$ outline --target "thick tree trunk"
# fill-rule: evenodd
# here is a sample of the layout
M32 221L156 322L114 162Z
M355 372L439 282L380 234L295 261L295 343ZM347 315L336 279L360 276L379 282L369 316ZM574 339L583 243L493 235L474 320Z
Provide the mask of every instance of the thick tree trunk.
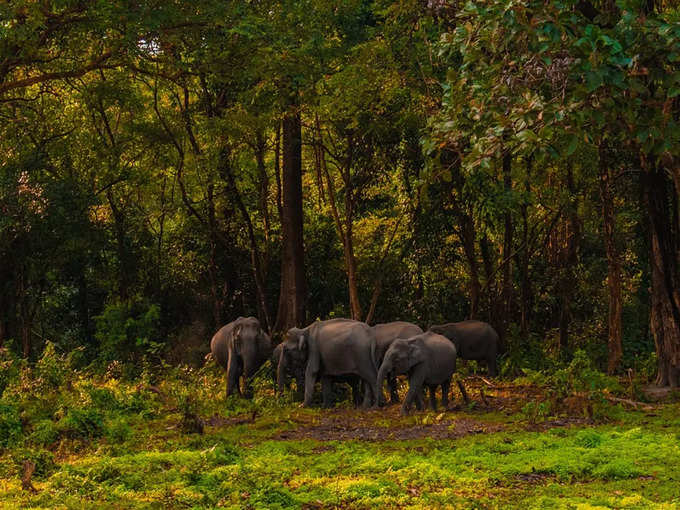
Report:
M295 326L303 326L306 319L306 284L304 260L302 193L301 119L299 109L294 105L293 111L287 113L283 120L282 225L282 252L281 285L277 318L274 331L280 332Z
M622 300L621 263L619 251L616 244L616 235L613 184L609 163L607 146L601 141L599 148L599 176L604 238L608 264L608 274L607 283L609 295L608 334L608 373L612 374L618 369L622 356Z
M673 212L669 210L670 204L676 202L669 200L669 192L673 193L664 169L659 167L656 162L643 156L642 161L643 172L642 177L648 220L651 278L651 299L650 328L654 337L658 362L657 385L676 387L680 384L680 296L678 292L678 255L677 251L678 233L672 222Z

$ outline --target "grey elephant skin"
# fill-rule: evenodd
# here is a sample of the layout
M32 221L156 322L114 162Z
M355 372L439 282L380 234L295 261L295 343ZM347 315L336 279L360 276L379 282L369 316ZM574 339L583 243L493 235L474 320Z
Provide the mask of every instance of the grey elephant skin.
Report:
M429 388L432 409L436 410L436 388L441 385L442 393L442 405L446 408L448 404L448 394L452 376L455 371L457 354L455 345L444 336L429 331L407 339L398 339L392 342L385 355L382 363L378 372L378 386L380 387L388 373L392 372L396 374L408 374L409 388L402 407L402 413L407 415L410 410L411 405L415 402L417 408L422 409L422 395L424 386Z
M333 380L350 376L356 376L364 383L365 389L363 405L368 406L378 401L376 382L377 373L376 366L376 343L374 335L370 327L364 323L347 319L333 319L325 321L318 321L303 329L293 328L289 330L284 341L278 366L277 379L279 391L283 391L286 375L290 367L304 360L305 372L304 390L305 394L303 405L308 407L312 403L315 381L321 380L324 406L330 406Z
M270 338L263 330L257 318L253 317L240 317L234 321L224 326L212 337L210 345L212 354L219 365L227 370L227 397L235 392L241 394L239 381L242 376L244 380L244 388L243 395L247 396L251 395L250 385L252 377L271 355L272 351Z
M489 376L494 377L498 376L497 358L499 351L499 336L493 327L489 324L485 322L473 320L464 321L439 325L434 325L429 328L430 331L443 335L455 344L459 358L467 360L481 360L486 362L488 369Z
M418 326L409 322L399 321L377 324L372 327L376 340L378 364L381 364L388 349L394 340L401 338L409 338L423 333L423 330ZM387 376L388 387L390 394L390 403L394 404L399 403L399 398L397 391L396 376L390 372ZM382 401L382 385L378 387Z

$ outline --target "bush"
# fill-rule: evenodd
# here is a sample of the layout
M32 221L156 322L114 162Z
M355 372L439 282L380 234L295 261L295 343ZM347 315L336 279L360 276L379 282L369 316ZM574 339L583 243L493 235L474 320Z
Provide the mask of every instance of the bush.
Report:
M13 446L19 442L22 436L22 426L18 410L12 405L0 403L0 447L5 447L5 448Z
M1 398L5 390L11 383L17 379L19 374L18 361L15 357L14 358L8 348L0 348L0 398Z
M33 477L40 479L46 478L56 470L57 465L54 460L54 456L50 451L43 449L20 449L12 453L12 458L19 477L23 471L24 462L29 461L35 463L35 469L33 473Z
M82 409L71 409L63 419L59 422L58 426L61 433L68 437L73 438L88 439L102 437L104 430L103 419L100 412L96 409L92 408L84 408Z
M110 421L106 429L105 437L112 443L122 443L126 441L131 437L133 432L132 428L124 418L120 417Z
M38 422L35 426L33 432L30 436L30 442L43 446L48 446L54 444L59 438L59 429L55 423L51 420L47 419Z
M160 307L139 298L134 298L125 302L113 303L105 307L101 315L95 317L96 325L95 337L100 343L100 350L102 358L107 361L122 360L133 360L146 355L157 355L163 344L158 343L160 323Z

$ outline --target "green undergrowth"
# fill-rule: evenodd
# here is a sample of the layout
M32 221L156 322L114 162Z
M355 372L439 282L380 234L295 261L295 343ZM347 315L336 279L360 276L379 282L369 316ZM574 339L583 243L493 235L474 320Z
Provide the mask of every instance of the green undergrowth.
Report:
M552 429L543 432L511 431L467 436L452 440L369 441L258 440L247 425L209 429L205 435L176 436L166 449L118 451L103 449L68 456L42 473L36 473L36 495L23 491L18 478L5 479L0 486L1 506L90 508L94 503L103 508L295 508L326 507L359 508L429 508L436 507L485 508L676 508L680 503L676 480L680 469L680 434L677 426L656 422L645 427L626 424Z
M30 367L20 360L5 359L0 407L0 508L349 508L680 508L678 481L680 470L680 404L670 403L635 412L603 401L601 414L567 413L572 393L587 394L586 404L607 395L611 382L585 370L579 372L575 364L540 381L541 374L530 374L534 381L503 382L503 391L486 390L489 398L496 399L496 407L481 404L479 389L469 388L473 403L448 412L419 412L407 417L398 416L398 409L354 411L346 400L334 410L302 409L287 396L276 399L266 376L256 380L254 400L224 397L224 374L210 363L201 369L165 368L128 381L115 364L103 370L75 370L71 358L49 350L36 365ZM326 431L416 431L410 440L366 441L359 432L342 441L322 441ZM27 464L33 471L31 479L35 492L21 488ZM549 402L539 414L526 409L533 402ZM574 392L554 389L556 382L570 385ZM453 431L452 439L436 439L443 431ZM539 396L535 398L524 393L528 383ZM188 417L196 418L196 430L186 426Z

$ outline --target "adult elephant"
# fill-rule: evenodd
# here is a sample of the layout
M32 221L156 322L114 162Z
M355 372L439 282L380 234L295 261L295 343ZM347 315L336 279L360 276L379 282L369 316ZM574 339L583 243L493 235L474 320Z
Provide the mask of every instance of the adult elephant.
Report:
M369 326L364 323L347 319L334 319L325 321L318 321L303 329L293 328L289 330L283 344L278 366L277 379L279 391L283 391L285 376L290 366L304 360L305 372L305 394L303 406L311 406L315 382L321 378L324 407L331 405L332 383L334 379L347 376L356 376L364 383L365 389L363 406L368 406L379 400L376 384L376 342L373 332Z
M407 415L414 401L419 411L422 407L422 395L424 387L430 388L430 401L432 409L436 411L436 388L441 385L442 395L442 405L448 408L448 393L452 377L456 367L456 346L444 336L429 331L407 339L398 339L392 342L386 353L379 369L377 383L380 388L388 373L392 372L397 375L408 374L409 389L402 405L402 413Z
M376 357L379 365L381 364L388 349L394 340L401 338L409 338L423 333L423 330L418 326L409 322L399 321L377 324L371 327L376 339ZM390 403L393 404L399 403L399 397L397 393L397 383L396 376L391 372L387 377L388 388L390 393ZM383 398L382 391L382 384L378 388L381 402Z
M487 365L489 376L494 377L498 376L497 358L499 351L499 336L493 327L485 322L474 320L467 320L459 322L432 326L428 329L433 332L444 336L455 344L459 358L467 360L477 360L485 361Z
M258 319L251 317L240 317L234 321L224 326L212 337L210 347L215 360L227 371L227 396L231 395L236 391L240 396L241 392L239 382L242 375L244 382L243 396L252 396L250 385L253 376L266 360L270 358L272 351L270 338L263 330Z

